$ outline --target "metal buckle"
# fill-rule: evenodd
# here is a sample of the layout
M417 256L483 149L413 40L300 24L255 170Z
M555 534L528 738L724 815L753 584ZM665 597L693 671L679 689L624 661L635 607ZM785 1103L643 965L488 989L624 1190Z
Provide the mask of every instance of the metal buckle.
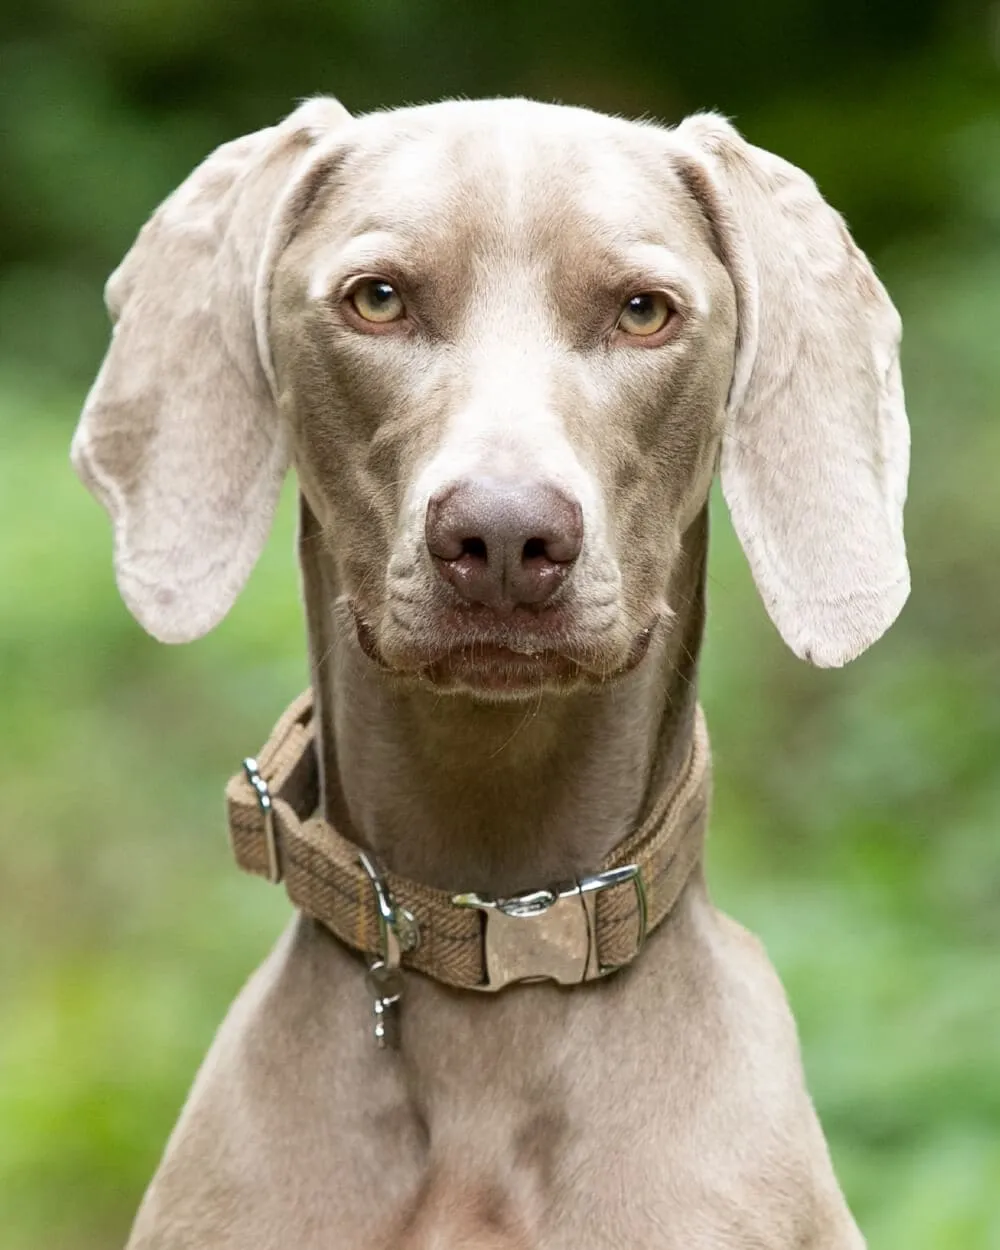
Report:
M268 860L268 878L271 884L279 883L282 875L277 845L272 800L268 784L260 773L257 761L254 757L248 757L242 762L247 779L254 790L264 818L264 826Z
M597 947L596 908L597 893L631 882L636 893L639 927L635 955L642 947L646 938L647 912L645 888L638 865L632 864L557 886L502 899L471 893L455 895L451 900L454 906L479 909L484 917L485 983L471 988L493 993L514 983L550 980L567 986L606 976L623 965L600 964Z

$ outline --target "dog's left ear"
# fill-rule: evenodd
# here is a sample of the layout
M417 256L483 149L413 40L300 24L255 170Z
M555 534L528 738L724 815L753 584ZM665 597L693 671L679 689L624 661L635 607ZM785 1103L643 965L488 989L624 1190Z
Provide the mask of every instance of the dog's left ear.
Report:
M112 516L117 583L128 608L151 634L165 642L191 641L211 629L231 607L265 543L289 459L288 438L279 421L267 341L267 304L274 263L303 205L325 137L350 117L334 99L313 99L281 124L228 143L211 154L156 211L107 285L106 301L115 325L111 346L86 402L71 450L74 468Z
M702 209L735 288L739 322L737 352L721 455L721 480L733 522L772 620L794 653L821 666L840 666L855 657L881 636L900 612L910 589L902 523L909 455L909 436L898 364L900 322L894 306L838 214L822 198L812 180L798 168L745 142L726 121L713 115L696 115L671 132L676 169Z

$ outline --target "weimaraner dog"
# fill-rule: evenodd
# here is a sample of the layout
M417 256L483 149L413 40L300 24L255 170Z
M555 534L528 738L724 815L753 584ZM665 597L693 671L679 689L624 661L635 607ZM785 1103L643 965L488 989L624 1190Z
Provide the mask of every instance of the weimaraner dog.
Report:
M702 870L709 763L695 680L705 609L707 494L716 471L766 609L793 652L821 666L841 666L891 625L909 592L902 527L909 441L898 366L899 318L870 266L805 173L744 141L723 118L698 114L672 129L522 100L450 102L353 118L334 100L312 99L279 125L220 147L154 214L107 288L115 336L74 438L74 465L113 518L118 585L130 610L157 639L180 643L210 631L231 607L264 544L284 475L294 465L301 492L300 549L313 687L229 790L233 847L242 866L284 883L298 908L290 929L235 1003L204 1064L132 1230L133 1250L597 1249L847 1250L864 1244L844 1201L803 1079L794 1022L761 945L710 905Z

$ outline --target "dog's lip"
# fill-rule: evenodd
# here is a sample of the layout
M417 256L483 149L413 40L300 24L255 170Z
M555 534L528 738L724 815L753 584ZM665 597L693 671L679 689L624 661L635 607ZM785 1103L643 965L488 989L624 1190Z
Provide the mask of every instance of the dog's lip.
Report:
M537 670L571 664L579 669L580 665L564 648L542 639L493 631L464 631L452 634L437 645L418 645L398 663L388 663L380 648L375 630L352 603L352 613L359 643L365 654L386 669L407 673L426 672L439 669L499 666L511 669Z
M625 660L610 668L598 663L592 648L577 648L560 638L519 631L453 631L436 646L416 645L411 652L390 664L379 646L376 632L352 600L350 606L359 645L366 656L385 671L399 676L424 678L436 686L460 686L490 690L537 689L546 684L571 684L580 679L606 684L633 671L645 658L661 618L657 615L648 626L636 632Z
M455 685L487 691L507 691L536 690L543 684L570 682L581 675L581 665L554 649L527 653L496 643L484 642L453 647L438 659L421 668L420 674L437 686Z

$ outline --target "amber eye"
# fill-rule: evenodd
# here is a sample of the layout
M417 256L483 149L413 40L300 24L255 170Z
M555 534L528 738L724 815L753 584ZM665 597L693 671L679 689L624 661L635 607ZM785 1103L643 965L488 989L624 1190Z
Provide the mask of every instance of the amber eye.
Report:
M642 292L631 297L624 306L617 323L618 328L627 334L646 338L656 333L664 327L670 318L672 309L666 296L658 292Z
M348 297L354 309L363 320L377 324L384 324L399 320L405 315L405 308L402 298L394 287L387 281L380 279L370 279L363 282L351 291Z

